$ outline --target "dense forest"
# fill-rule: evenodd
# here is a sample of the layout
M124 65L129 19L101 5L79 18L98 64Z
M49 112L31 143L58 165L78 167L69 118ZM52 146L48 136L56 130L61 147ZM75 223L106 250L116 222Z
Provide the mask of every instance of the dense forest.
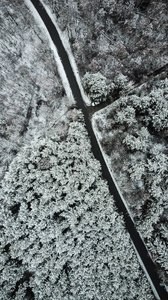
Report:
M39 138L24 147L10 165L9 170L6 174L2 184L1 203L0 213L1 217L1 275L2 299L42 299L74 299L130 299L153 299L147 280L140 267L129 236L125 229L122 216L117 213L113 199L110 195L106 182L102 179L100 166L91 153L90 143L82 121L72 121L70 125L66 137L62 138L52 134L43 139Z
M67 97L60 78L54 55L43 27L32 15L24 1L18 0L3 0L0 13L1 21L1 74L0 161L0 269L1 273L0 280L1 293L0 299L5 300L55 299L59 300L124 300L155 300L154 296L146 276L141 268L130 237L125 228L123 217L116 209L114 200L109 192L107 184L102 177L101 166L93 156L89 139L81 112L75 107L72 99ZM167 1L104 0L45 0L65 36L69 39L85 91L96 111L101 102L111 104L93 115L92 124L109 166L126 201L137 228L141 234L157 267L162 282L167 289L168 278L167 254L168 244L167 168L168 160L168 122L167 41L166 37L167 25Z

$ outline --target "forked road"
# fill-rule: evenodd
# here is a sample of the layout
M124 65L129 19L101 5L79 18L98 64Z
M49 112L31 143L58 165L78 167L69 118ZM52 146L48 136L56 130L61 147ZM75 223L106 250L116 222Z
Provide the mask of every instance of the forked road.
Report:
M81 93L74 74L66 51L62 43L56 28L48 15L46 11L42 6L39 0L30 0L38 12L45 25L56 48L60 57L65 71L71 88L72 92L77 104L78 108L82 109L82 113L83 112L87 130L90 137L93 152L95 157L100 161L102 169L103 176L108 182L109 188L111 193L114 197L118 210L123 213L126 226L127 229L135 246L141 260L142 264L148 275L153 286L153 290L157 299L165 300L168 299L168 295L164 288L160 286L160 280L156 272L154 264L149 256L146 248L140 236L137 231L131 218L128 213L126 208L114 183L112 179L109 171L102 154L92 128L91 122L89 118L88 112L83 100Z

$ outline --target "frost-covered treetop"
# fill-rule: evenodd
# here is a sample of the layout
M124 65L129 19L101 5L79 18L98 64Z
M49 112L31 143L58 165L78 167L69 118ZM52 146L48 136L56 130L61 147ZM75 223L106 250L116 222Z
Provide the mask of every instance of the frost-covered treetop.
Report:
M105 181L101 177L100 166L91 153L90 143L83 124L79 122L71 122L67 137L63 139L55 136L37 139L23 149L11 164L2 184L0 214L0 228L1 232L0 239L0 273L1 299L5 300L14 299L77 300L138 299L153 299L148 283L140 268L128 234L126 233L122 217L117 212Z
M85 90L87 94L89 94L90 99L93 105L95 105L107 100L108 97L110 93L113 88L113 86L107 84L107 80L105 76L104 76L99 72L93 74L88 72L87 72L83 78L83 85Z
M140 97L134 96L130 97L130 101L131 101L133 106L139 113L144 115L144 120L143 120L145 124L146 125L151 127L157 132L164 130L168 130L168 120L167 122L168 116L168 80L166 77L166 79L158 81L157 86L152 90L148 96Z

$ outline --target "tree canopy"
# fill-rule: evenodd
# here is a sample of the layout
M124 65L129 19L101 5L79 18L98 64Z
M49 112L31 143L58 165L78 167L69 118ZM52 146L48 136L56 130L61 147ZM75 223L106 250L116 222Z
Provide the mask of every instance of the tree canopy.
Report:
M1 244L0 248L1 270L0 287L2 300L17 299L51 299L63 300L70 299L108 299L153 299L148 283L140 267L122 218L115 209L113 199L110 195L106 182L101 178L100 166L91 153L90 144L83 124L79 122L71 122L67 137L51 136L37 139L23 149L12 162L2 184L0 214Z

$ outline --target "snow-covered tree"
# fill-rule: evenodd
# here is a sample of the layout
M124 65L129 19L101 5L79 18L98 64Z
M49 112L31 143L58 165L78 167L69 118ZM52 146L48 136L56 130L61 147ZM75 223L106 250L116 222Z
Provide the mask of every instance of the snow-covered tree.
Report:
M145 164L142 162L138 162L140 163L133 164L131 168L129 170L130 176L133 181L138 181L142 179L143 176L144 178L146 171Z
M142 121L146 126L151 127L156 131L158 132L164 130L168 130L168 121L167 123L168 115L168 79L166 79L158 82L157 86L151 91L148 96L141 96L139 97L134 95L130 97L130 100L133 106L138 112L139 114L143 116Z
M147 111L147 112L149 116L149 121L152 125L156 131L160 131L166 129L167 131L168 127L168 83L168 79L164 80L165 86L164 88L159 88L155 90L152 91L149 96L150 98L150 106Z
M123 143L129 148L127 149L134 150L138 150L144 152L145 152L148 146L148 140L150 135L146 127L142 127L136 135L136 136L133 135L128 133L123 141Z
M83 78L83 85L86 92L89 96L91 100L94 105L98 104L107 100L108 97L114 86L113 85L109 85L108 86L106 77L104 76L99 72L92 74L87 72Z
M137 299L142 300L153 299L148 283L140 268L128 234L125 230L123 219L118 213L115 208L113 199L110 195L107 185L101 177L100 166L91 153L91 147L83 124L79 122L71 122L67 137L63 139L56 136L50 136L43 139L37 139L33 141L20 152L10 165L9 171L5 176L2 184L0 214L0 258L1 262L0 267L1 277L0 275L1 296L3 300L13 299L17 300L34 298L36 300L44 299L49 300L53 299L62 300L80 300Z
M131 105L130 107L129 105L124 108L126 109L121 109L123 110L117 112L116 117L116 122L120 124L123 124L127 126L130 126L136 122L135 115L135 110Z
M128 78L124 75L121 73L120 74L116 76L114 80L115 88L119 89L120 90L125 90L127 88L128 82Z

